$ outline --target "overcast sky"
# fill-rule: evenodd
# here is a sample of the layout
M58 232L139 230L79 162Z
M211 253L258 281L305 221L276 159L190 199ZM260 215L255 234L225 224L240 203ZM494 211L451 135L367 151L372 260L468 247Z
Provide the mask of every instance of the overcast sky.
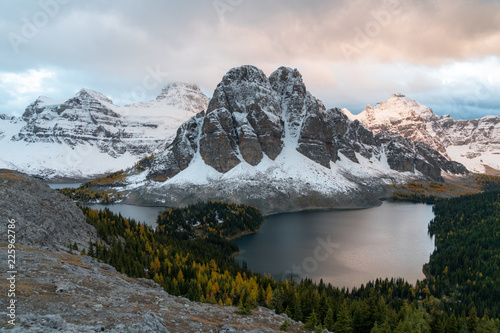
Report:
M198 0L194 1L162 0L155 1L105 0L97 1L55 0L25 1L1 0L0 8L0 113L21 114L26 106L42 94L55 99L68 99L83 87L96 90L111 98L117 105L153 99L169 81L196 82L209 97L223 76L230 68L247 64L255 65L269 75L281 65L299 69L309 91L328 107L345 107L358 114L368 104L373 105L389 98L392 93L400 92L434 109L437 114L450 114L455 118L467 119L500 113L500 1L430 0L352 1L288 0L265 1L257 0Z

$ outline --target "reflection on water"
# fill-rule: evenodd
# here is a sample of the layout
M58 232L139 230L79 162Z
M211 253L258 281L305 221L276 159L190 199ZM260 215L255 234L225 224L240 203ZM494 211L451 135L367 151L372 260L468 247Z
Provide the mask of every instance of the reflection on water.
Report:
M318 282L322 278L324 282L341 287L353 287L377 278L403 277L411 283L424 278L422 271L423 264L428 262L430 253L434 250L434 242L427 234L427 225L434 216L430 205L384 202L382 206L363 210L326 211L283 214L267 217L260 232L240 238L235 241L242 251L236 258L239 262L246 261L249 269L262 273L270 273L276 278L289 278L291 273L297 278L309 277Z
M134 219L139 222L144 222L151 227L156 228L157 224L156 223L158 214L166 209L165 207L152 207L138 206L123 204L111 204L107 205L99 204L92 204L88 205L85 205L93 209L103 209L108 208L112 212L116 214L122 213L120 214L126 218L130 218Z
M77 188L83 183L47 183L48 186L53 189L71 188Z
M85 206L95 209L103 209L108 208L112 212L116 214L121 213L123 217L128 218L134 219L139 222L143 222L152 227L156 228L157 217L160 212L165 210L165 207L152 207L138 206L116 203L118 204L111 204L107 205L99 204L89 204ZM48 186L53 189L72 188L77 188L83 183L47 183Z
M434 217L431 206L422 204L394 203L384 202L382 206L363 210L324 211L283 214L267 217L259 232L235 240L241 251L236 258L239 262L246 261L250 269L262 273L270 273L276 278L287 278L291 275L299 278L308 277L316 281L323 280L336 286L353 288L376 278L403 277L411 283L423 278L422 267L429 260L429 256L434 248L434 243L427 233L427 224ZM96 209L108 208L113 212L156 227L157 216L166 207L147 207L118 204L105 205L95 204L87 206ZM79 183L64 183L62 184L48 184L51 188L78 187Z

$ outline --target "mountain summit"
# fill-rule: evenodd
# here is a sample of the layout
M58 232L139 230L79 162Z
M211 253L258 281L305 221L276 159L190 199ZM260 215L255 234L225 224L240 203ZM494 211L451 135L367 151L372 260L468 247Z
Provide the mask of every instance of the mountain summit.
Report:
M441 180L441 171L453 173L467 173L466 169L458 163L451 162L425 144L412 142L397 134L385 132L375 135L356 121L350 121L339 108L326 110L323 104L308 92L300 74L296 69L281 67L268 77L258 68L251 66L232 68L217 86L206 112L199 113L181 126L172 144L152 157L141 162L139 167L128 171L128 186L120 190L134 192L148 204L178 205L200 200L217 199L249 203L257 206L265 212L289 211L306 208L362 206L372 204L376 200L374 194L382 184L391 184L424 177Z
M121 107L113 104L112 100L100 93L89 89L82 89L71 98L64 101L55 101L47 97L40 97L27 107L21 118L0 118L0 142L3 154L0 158L0 167L10 168L49 178L55 177L86 178L119 170L130 166L142 158L151 154L172 141L179 126L184 122L199 112L206 110L209 100L196 85L181 83L172 83L164 88L155 100L127 105Z
M457 161L463 164L471 171L483 173L496 173L500 172L500 116L489 116L474 120L454 120L449 115L443 116L437 116L432 109L422 105L415 101L401 94L394 94L388 100L378 104L373 108L368 105L360 114L356 115L346 112L351 120L357 120L375 133L386 131L396 132L409 139L422 142L437 150L450 160Z

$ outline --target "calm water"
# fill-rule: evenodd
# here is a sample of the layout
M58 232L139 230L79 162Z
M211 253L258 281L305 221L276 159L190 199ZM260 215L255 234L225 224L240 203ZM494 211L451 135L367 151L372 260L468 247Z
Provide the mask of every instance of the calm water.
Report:
M246 236L236 240L241 252L236 258L239 262L246 261L249 269L262 273L270 273L276 278L289 277L291 273L298 278L307 276L318 282L322 278L325 282L341 287L358 287L362 284L380 277L402 277L411 283L415 283L417 279L423 279L422 267L424 263L428 262L430 253L434 250L434 243L427 233L427 225L434 216L431 205L384 202L380 207L358 210L307 212L284 214L267 217L259 233Z
M117 214L121 213L122 216L126 218L130 218L134 219L139 222L144 222L150 226L155 227L157 226L156 222L158 214L166 209L165 207L152 207L138 206L123 204L111 204L107 205L99 204L93 204L89 205L85 205L93 209L103 209L108 208L112 212Z
M77 188L83 183L47 183L48 186L53 189L71 188Z
M257 272L270 274L277 278L288 278L291 274L298 278L309 277L316 281L323 280L336 286L353 288L376 278L403 277L411 283L423 278L422 267L429 260L429 256L434 248L434 243L427 233L427 225L434 216L430 205L385 202L379 207L362 210L307 212L284 214L266 217L260 232L235 240L241 251L236 257L239 262L246 261L249 268ZM147 207L122 204L114 204L108 205L95 204L87 206L96 209L108 208L113 212L145 223L156 228L156 219L159 212L163 211L165 207ZM51 188L78 187L80 183L61 183L59 184L48 184Z
M95 209L103 209L107 208L114 213L118 214L121 213L123 217L130 218L134 219L139 222L144 222L150 226L155 227L157 226L156 222L158 214L166 208L164 207L152 207L138 206L123 204L111 204L107 205L99 204L91 204L85 206ZM47 183L48 186L53 189L72 188L77 188L83 183Z

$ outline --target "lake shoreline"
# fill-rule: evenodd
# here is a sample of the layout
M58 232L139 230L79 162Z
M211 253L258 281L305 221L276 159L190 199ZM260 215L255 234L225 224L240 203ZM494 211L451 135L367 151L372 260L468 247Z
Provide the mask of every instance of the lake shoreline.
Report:
M246 262L250 270L262 274L267 273L278 279L288 272L298 268L303 272L298 279L309 278L315 281L322 279L326 283L341 287L351 288L379 278L401 277L412 284L425 278L423 267L434 250L434 239L428 236L427 226L433 217L432 206L425 204L402 203L385 200L383 206L370 209L336 209L305 211L294 213L284 213L267 216L259 231L265 229L265 233L254 233L246 237L240 237L234 240L240 250L232 255L239 264ZM330 253L323 246L327 244L335 244Z

